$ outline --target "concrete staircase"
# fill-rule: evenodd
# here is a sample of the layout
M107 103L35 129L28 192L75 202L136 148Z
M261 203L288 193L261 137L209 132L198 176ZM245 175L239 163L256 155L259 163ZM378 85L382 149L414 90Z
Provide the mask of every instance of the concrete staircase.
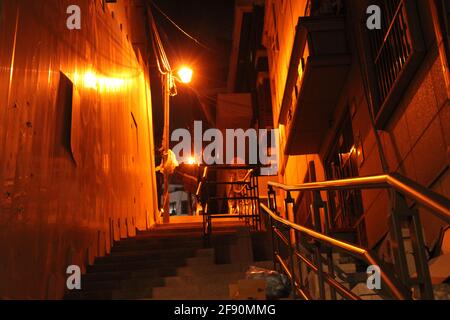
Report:
M216 248L206 249L202 236L202 225L198 222L169 224L158 226L133 238L124 239L115 243L110 254L104 257L97 258L92 266L87 266L87 272L82 277L82 289L68 292L64 298L68 299L92 299L99 300L122 299L228 299L228 288L229 284L245 277L245 271L251 262L239 259L239 255L231 249L230 260L226 263L216 264L219 255L223 256L225 249L244 247L239 241L239 235L243 228L240 222L226 222L215 222L213 245L216 244Z
M186 266L178 267L176 276L165 277L165 285L163 286L154 288L152 298L158 300L229 300L229 284L234 283L241 279L245 279L245 272L249 266L238 263L226 264L216 264L214 260L215 254L213 249L201 249L197 251L196 257L188 258ZM253 265L266 268L273 268L273 261L265 261L263 262L256 262L250 263Z
M334 267L335 280L358 296L363 300L383 300L383 297L373 290L368 289L367 284L367 278L368 276L365 270L361 270L361 267L355 259L347 255L337 253L333 253L332 256ZM315 299L319 299L319 283L317 275L312 270L308 274L308 281L310 289L310 292ZM325 296L327 300L331 299L331 293L329 284L325 284ZM323 271L328 272L328 266L326 262L327 256L322 254L324 264L322 265ZM337 292L337 300L343 300L343 299Z

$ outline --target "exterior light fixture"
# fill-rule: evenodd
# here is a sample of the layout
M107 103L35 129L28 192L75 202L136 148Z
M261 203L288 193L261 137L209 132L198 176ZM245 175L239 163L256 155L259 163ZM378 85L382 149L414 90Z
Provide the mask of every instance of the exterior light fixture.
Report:
M187 84L191 82L192 81L193 71L193 70L187 67L183 67L179 69L177 73L179 79L182 83Z
M195 157L192 157L192 156L188 158L187 163L187 164L192 165L198 164L197 163L197 159L196 161Z
M86 88L95 89L97 88L97 79L96 75L92 72L86 72L84 76L84 85Z
M83 84L85 88L91 89L98 90L102 92L110 92L119 91L125 84L125 80L121 78L105 77L97 76L93 71L89 71L84 74L83 79ZM80 77L76 74L75 78L77 79Z

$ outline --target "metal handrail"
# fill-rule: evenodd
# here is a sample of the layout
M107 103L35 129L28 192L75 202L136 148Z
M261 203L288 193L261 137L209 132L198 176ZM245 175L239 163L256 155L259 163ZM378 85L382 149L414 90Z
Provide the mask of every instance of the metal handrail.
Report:
M205 182L207 175L208 171L208 167L204 167L202 176L199 180L196 192L196 195L198 198L201 192L202 187Z
M247 180L254 171L254 169L249 169L246 174L242 179L239 179L233 182L243 182L241 183L247 182ZM247 186L244 183L239 190L238 190L235 189L233 185L232 189L233 193L237 193L238 194L243 192Z
M313 251L317 261L315 266L292 247L290 238L295 240L295 231L309 236L316 242L345 253L372 265L378 265L382 262L371 252L361 247L327 236L327 215L325 211L325 231L321 234L320 217L316 217L320 224L315 223L314 230L287 220L279 216L276 201L276 195L275 188L283 190L288 194L285 200L286 211L294 202L290 192L300 192L309 191L315 193L314 206L314 211L317 215L318 208L324 208L327 212L327 204L321 200L320 191L386 188L393 190L392 205L391 228L395 248L396 274L387 273L381 268L380 273L381 278L387 286L393 296L398 299L406 299L411 297L409 291L413 282L419 284L421 297L433 298L428 266L424 252L424 240L418 214L406 203L406 196L430 209L433 214L447 223L450 223L450 200L399 174L390 174L317 182L313 182L294 185L286 185L281 183L269 182L269 192L273 198L267 205L261 204L261 208L268 214L271 224L273 235L278 236L289 248L291 256L295 255L317 273L321 284L320 295L324 297L324 281L348 298L354 298L351 292L347 292L338 286L332 281L333 271L329 274L323 271L320 255L321 250L318 245ZM416 267L421 276L411 282L406 262L402 235L400 230L401 219L405 219L414 234L412 238L415 255ZM290 232L289 241L278 231L277 222ZM293 286L298 289L300 296L305 296L301 283L297 287L296 278L291 277ZM274 249L274 261L283 260ZM330 256L328 262L333 269L333 264Z
M448 223L450 223L450 200L443 196L434 192L399 174L395 173L391 174L363 177L358 177L346 179L307 183L289 186L284 184L273 182L268 183L270 186L287 191L321 191L353 189L390 188L392 188L409 196L420 203L431 209L433 214Z
M244 165L215 165L213 166L205 166L204 171L197 188L196 196L200 198L203 186L209 184L232 185L230 192L226 192L226 195L222 197L218 196L206 196L203 215L203 227L204 235L207 240L210 238L212 231L212 220L216 218L237 218L242 220L248 225L255 230L260 229L260 222L258 188L258 181L256 175L257 171L256 166ZM213 213L209 212L208 205L210 202L220 200L237 200L238 206L244 210L238 210L238 214L227 214ZM208 170L246 170L244 177L234 181L208 181ZM237 186L242 184L242 187Z
M297 231L302 232L321 242L340 249L346 252L351 255L356 257L361 258L371 265L375 265L379 264L376 258L370 254L367 250L340 240L335 239L310 229L294 223L280 217L275 213L271 209L265 205L261 203L261 208L269 214L271 218ZM389 276L382 270L380 270L381 279L385 282L392 293L397 299L403 300L407 299L394 283L390 276Z

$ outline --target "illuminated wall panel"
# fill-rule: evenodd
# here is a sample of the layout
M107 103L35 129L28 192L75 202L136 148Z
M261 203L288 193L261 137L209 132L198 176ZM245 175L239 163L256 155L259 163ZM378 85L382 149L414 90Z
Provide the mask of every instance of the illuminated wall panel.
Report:
M149 75L138 61L131 44L108 9L103 10L101 1L84 0L72 1L46 1L18 0L14 1L0 1L0 264L0 298L61 298L64 291L66 267L71 264L83 266L109 251L112 240L134 235L137 228L144 229L153 224L156 200L153 153L153 134ZM67 7L75 3L81 7L81 30L67 30Z

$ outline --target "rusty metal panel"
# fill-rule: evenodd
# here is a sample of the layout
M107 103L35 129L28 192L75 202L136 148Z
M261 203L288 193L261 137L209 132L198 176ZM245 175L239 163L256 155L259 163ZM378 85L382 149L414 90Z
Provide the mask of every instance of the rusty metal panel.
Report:
M14 1L0 1L0 255L0 298L36 298L61 297L64 291L66 267L70 264L84 265L95 257L109 251L112 239L133 235L137 228L143 229L153 223L156 207L150 89L147 71L139 63L131 43L109 11L103 9L100 0L76 0L81 9L81 30L69 30L65 24L69 15L65 12L72 1L64 0L46 0L44 6L41 1L18 0ZM72 82L71 99L58 103L58 92L62 75ZM61 107L71 111L69 123L66 116L61 117ZM136 129L130 126L130 113L135 117ZM66 137L70 131L70 142Z

